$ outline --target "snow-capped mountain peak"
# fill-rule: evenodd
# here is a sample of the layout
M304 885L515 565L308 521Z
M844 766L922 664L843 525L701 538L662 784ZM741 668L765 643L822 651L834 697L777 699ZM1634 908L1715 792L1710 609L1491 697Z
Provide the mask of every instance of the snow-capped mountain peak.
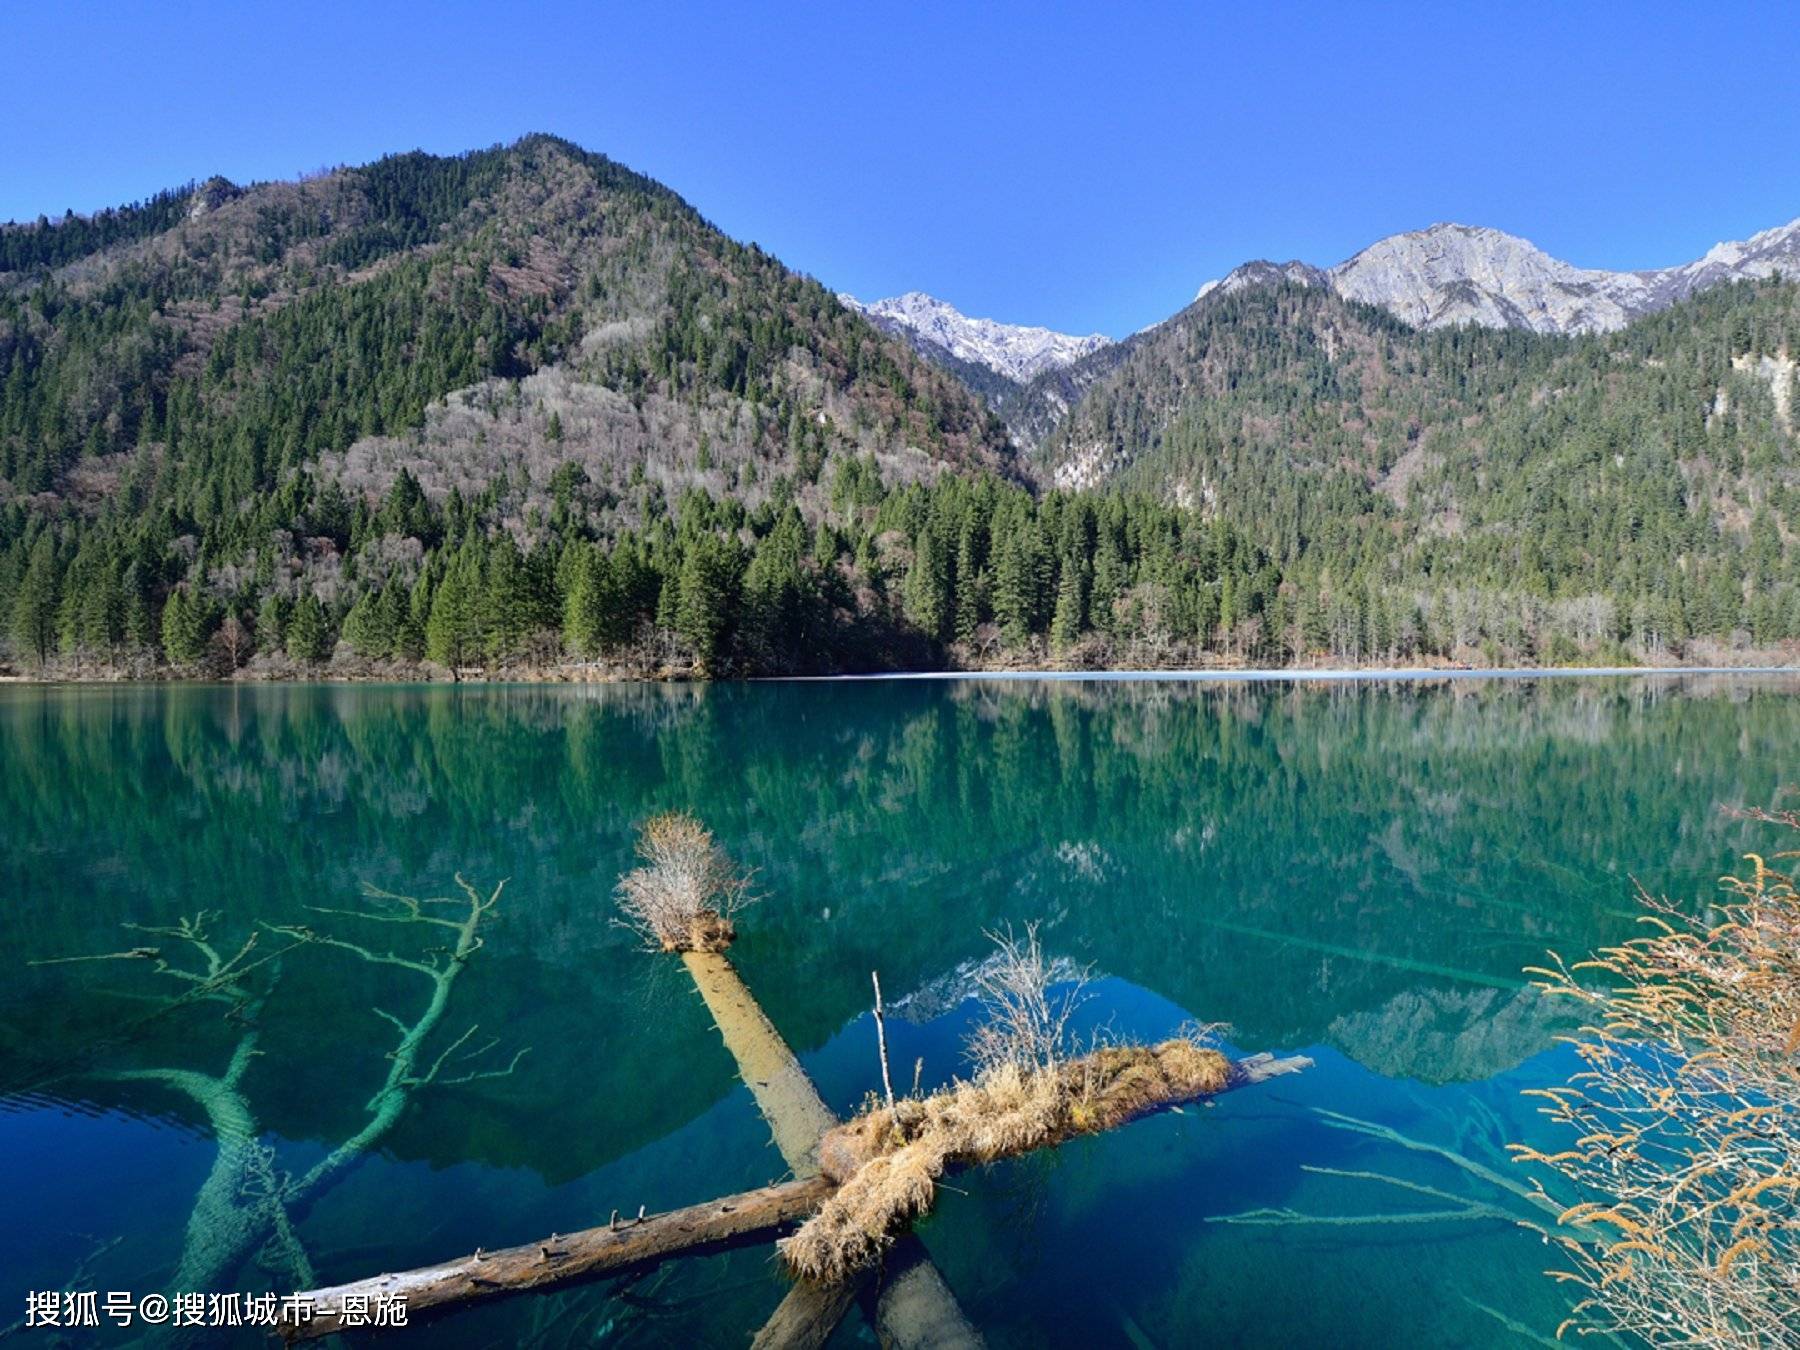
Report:
M1105 335L1074 336L1041 327L1009 324L982 318L970 318L944 301L915 290L900 296L864 303L847 294L839 294L840 301L870 318L880 326L905 336L929 355L943 353L961 361L974 363L1017 383L1024 383L1045 371L1065 367L1111 342Z

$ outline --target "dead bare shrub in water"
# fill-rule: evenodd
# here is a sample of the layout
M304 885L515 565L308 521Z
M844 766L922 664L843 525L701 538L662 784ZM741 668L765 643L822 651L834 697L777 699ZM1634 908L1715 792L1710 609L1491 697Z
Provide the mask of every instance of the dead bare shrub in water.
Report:
M1027 924L1022 938L1010 928L986 934L996 947L994 955L975 970L976 992L985 1016L970 1038L966 1050L978 1073L1010 1064L1028 1070L1050 1067L1066 1056L1069 1026L1075 1012L1087 999L1088 969L1053 965L1044 959L1036 924Z
M1071 1058L1067 1053L1068 1021L1081 1000L1082 975L1068 988L1060 987L1031 927L1022 940L1009 933L992 935L999 952L976 977L988 1018L973 1034L969 1048L976 1074L925 1096L902 1097L892 1110L879 1101L824 1137L820 1151L822 1169L841 1185L815 1216L778 1246L791 1271L804 1279L837 1281L874 1262L900 1228L932 1207L938 1179L950 1168L999 1161L1082 1134L1111 1128L1149 1111L1220 1091L1231 1081L1232 1067L1221 1053L1182 1036L1151 1046L1111 1045Z
M643 825L635 850L644 863L621 877L615 892L627 926L640 934L652 948L667 951L722 951L734 938L733 916L755 900L750 890L751 874L738 868L699 821L688 813L672 812L653 817Z
M1551 1273L1585 1291L1562 1331L1633 1333L1652 1344L1739 1347L1800 1344L1800 896L1792 877L1750 854L1751 873L1723 879L1730 898L1700 922L1644 895L1654 935L1601 951L1589 961L1537 971L1544 991L1588 1006L1593 1020L1572 1042L1585 1067L1566 1086L1544 1090L1545 1114L1573 1131L1571 1146L1548 1154L1515 1144L1517 1157L1555 1171L1580 1199L1560 1216L1593 1240L1559 1239L1572 1268ZM1754 816L1800 829L1800 814L1756 812ZM1589 971L1611 982L1603 989L1576 983Z

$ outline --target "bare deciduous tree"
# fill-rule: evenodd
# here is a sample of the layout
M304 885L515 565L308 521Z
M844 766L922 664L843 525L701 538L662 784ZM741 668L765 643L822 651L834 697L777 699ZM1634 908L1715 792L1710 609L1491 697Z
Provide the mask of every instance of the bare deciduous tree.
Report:
M214 636L214 643L222 663L227 671L234 671L240 668L249 657L253 648L251 633L236 613L228 613Z

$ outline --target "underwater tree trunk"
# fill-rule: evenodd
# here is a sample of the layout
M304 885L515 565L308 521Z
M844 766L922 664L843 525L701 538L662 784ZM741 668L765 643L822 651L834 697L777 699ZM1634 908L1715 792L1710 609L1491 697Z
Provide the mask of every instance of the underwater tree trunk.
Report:
M838 1123L806 1072L723 952L688 950L681 956L773 1135L778 1150L797 1178L816 1175L820 1169L819 1146L824 1134ZM883 1344L893 1346L980 1347L983 1343L917 1237L908 1237L904 1263L895 1265L880 1289L873 1318ZM824 1343L861 1291L865 1281L854 1279L827 1284L799 1281L754 1339L759 1350L809 1350Z
M828 1284L809 1281L797 1282L752 1339L752 1350L813 1350L824 1345L856 1301L864 1280L853 1280Z
M446 1067L478 1058L493 1044L465 1050L476 1029L472 1026L430 1059L424 1049L444 1020L456 979L484 942L479 931L502 895L504 881L484 897L458 875L462 898L422 900L367 888L375 909L354 911L314 906L315 911L413 928L438 927L455 932L455 946L414 959L294 925L267 928L293 944L272 954L260 954L255 933L229 958L208 937L209 913L183 919L173 926L136 927L136 931L183 944L201 958L196 966L181 965L157 946L67 960L140 960L153 962L159 974L181 981L185 990L161 1004L159 1015L199 1002L223 1002L245 1028L222 1075L180 1068L122 1070L93 1074L112 1081L155 1083L182 1093L204 1110L214 1142L214 1159L193 1203L169 1292L210 1293L228 1289L244 1265L256 1256L285 1283L308 1287L318 1278L294 1228L304 1210L381 1142L399 1121L416 1092L435 1083L467 1083L511 1074L523 1051L502 1069L471 1069L446 1077ZM280 1175L243 1089L243 1078L258 1054L259 1020L269 992L252 990L249 975L308 945L340 948L372 963L407 968L429 979L433 992L411 1023L380 1008L372 1010L400 1032L382 1084L365 1105L368 1117L363 1127L298 1179ZM148 1339L161 1345L204 1341L203 1333L166 1324L153 1330ZM456 919L429 912L434 905L465 909Z
M821 1137L837 1123L796 1057L761 1008L727 957L719 951L684 951L681 957L772 1133L776 1147L796 1177L812 1176L819 1171L818 1147Z
M267 1151L259 1142L259 1127L238 1084L257 1052L259 1033L253 1030L242 1035L223 1077L176 1069L127 1070L103 1075L113 1081L155 1082L184 1093L205 1111L216 1146L214 1160L197 1194L187 1222L183 1247L170 1287L181 1292L222 1288L247 1260L264 1247L272 1247L292 1277L308 1283L313 1277L312 1265L292 1231Z

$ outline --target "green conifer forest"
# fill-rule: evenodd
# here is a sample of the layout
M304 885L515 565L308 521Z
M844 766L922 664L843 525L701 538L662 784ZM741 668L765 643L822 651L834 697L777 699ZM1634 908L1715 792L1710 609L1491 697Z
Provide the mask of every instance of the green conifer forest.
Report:
M1082 396L1035 449L1017 449L983 395L760 250L728 239L661 185L565 142L542 136L454 158L413 153L281 184L193 184L111 212L0 227L0 655L15 674L52 676L691 673L712 676L960 667L1734 660L1800 640L1795 354L1800 353L1800 287L1780 279L1717 288L1607 336L1559 337L1468 328L1426 333L1315 288L1272 284L1210 298L1100 357Z

